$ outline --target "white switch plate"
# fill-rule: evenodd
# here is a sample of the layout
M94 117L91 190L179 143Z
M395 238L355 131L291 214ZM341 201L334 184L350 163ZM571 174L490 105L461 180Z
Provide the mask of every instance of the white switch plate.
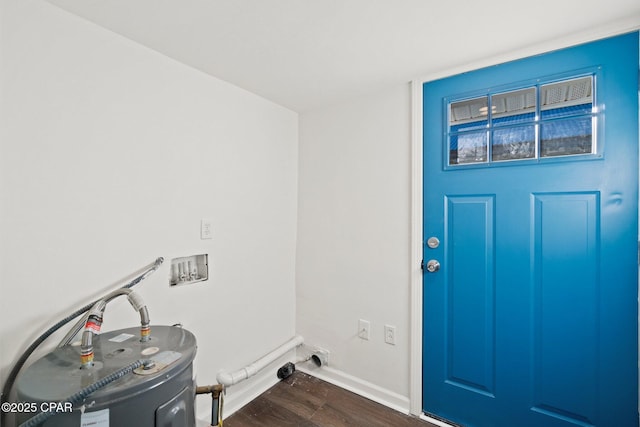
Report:
M386 324L384 328L385 336L385 342L392 345L395 345L395 340L396 330L395 326L387 325Z
M211 239L213 238L213 234L212 225L213 221L210 219L201 219L201 223L200 238L203 240L207 239Z

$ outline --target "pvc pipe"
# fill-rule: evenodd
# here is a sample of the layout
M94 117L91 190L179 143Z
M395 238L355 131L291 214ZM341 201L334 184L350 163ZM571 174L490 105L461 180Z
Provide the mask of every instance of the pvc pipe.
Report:
M327 365L328 363L328 352L327 352L323 350L320 350L313 353L310 358L317 367L322 367Z
M216 378L219 384L226 386L230 386L238 383L253 376L270 364L291 350L304 343L303 336L297 335L276 349L249 365L243 368L231 373L225 371L221 371L218 373Z

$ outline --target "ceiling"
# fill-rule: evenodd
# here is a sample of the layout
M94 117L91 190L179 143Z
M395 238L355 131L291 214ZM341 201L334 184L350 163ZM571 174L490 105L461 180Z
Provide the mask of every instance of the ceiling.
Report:
M409 0L48 0L53 4L181 62L271 100L295 111L303 112L323 107L417 78L429 76L443 76L453 70L502 58L512 59L524 52L537 53L546 46L565 45L640 27L640 0L544 0L517 2L510 0L460 1Z

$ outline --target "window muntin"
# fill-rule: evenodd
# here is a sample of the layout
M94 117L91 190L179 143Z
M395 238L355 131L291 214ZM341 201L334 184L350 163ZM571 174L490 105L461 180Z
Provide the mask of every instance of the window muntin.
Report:
M502 162L568 156L595 154L596 150L595 138L596 118L593 100L594 78L590 76L575 78L527 87L511 91L491 93L485 96L448 103L448 166L490 164Z

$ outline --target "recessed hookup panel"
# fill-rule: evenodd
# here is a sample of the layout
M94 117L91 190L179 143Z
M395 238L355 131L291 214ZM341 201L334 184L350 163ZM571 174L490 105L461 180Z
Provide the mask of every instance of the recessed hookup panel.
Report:
M169 280L170 286L174 286L194 283L208 280L208 254L201 254L171 259L171 268Z

